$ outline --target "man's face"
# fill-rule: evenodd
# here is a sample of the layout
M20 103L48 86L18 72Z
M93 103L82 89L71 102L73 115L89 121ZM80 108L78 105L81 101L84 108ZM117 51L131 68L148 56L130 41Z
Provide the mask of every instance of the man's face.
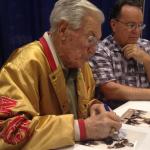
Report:
M124 5L121 10L121 12L120 17L116 19L112 19L111 21L111 25L114 35L114 37L118 44L123 47L124 46L127 44L132 44L136 43L141 34L142 28L141 30L143 23L143 15L141 9L138 8L133 6L125 5Z
M62 55L61 53L61 58L64 64L67 68L80 68L95 52L95 48L96 50L97 43L101 36L101 23L100 19L92 19L96 17L94 15L94 17L90 15L83 19L83 20L80 28L75 30L71 28L68 28L67 31L67 35L62 47L63 51ZM99 15L98 17L100 17Z

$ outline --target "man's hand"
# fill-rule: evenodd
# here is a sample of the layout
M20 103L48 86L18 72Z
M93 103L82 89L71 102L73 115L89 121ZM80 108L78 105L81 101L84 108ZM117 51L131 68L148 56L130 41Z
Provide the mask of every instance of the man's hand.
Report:
M148 54L138 47L137 44L127 44L127 45L123 47L123 50L122 48L125 58L129 59L132 58L140 63L143 63L144 59L145 56L148 55Z
M98 104L93 104L90 108L90 116L93 116L101 113L106 112L106 110L103 103L96 103ZM109 111L113 111L110 109L109 107Z
M122 124L121 123L121 119L113 112L105 112L107 111L103 112L99 114L95 115L91 115L89 118L85 119L85 124L87 139L91 139L96 140L105 138L112 135L112 129L115 129L117 131L121 128Z

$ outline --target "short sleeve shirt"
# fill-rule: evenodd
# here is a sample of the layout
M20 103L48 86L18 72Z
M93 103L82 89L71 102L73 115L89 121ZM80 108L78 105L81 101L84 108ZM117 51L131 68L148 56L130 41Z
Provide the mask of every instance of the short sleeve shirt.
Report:
M95 54L91 59L90 62L90 64L92 68L94 77L96 81L97 86L100 85L102 85L110 81L114 81L118 83L130 86L139 87L143 88L150 87L150 84L147 77L146 73L144 69L144 66L133 59L129 59L129 60L124 57L120 46L116 43L112 35L111 35L107 37L104 40L98 44L98 46L97 50ZM137 44L140 48L149 54L150 54L150 41L149 41L145 39L138 39Z

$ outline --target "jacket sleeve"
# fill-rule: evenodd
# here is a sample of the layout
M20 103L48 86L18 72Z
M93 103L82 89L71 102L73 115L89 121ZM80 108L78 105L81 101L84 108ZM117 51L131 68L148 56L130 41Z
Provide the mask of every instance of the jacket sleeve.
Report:
M26 64L27 62L21 54L20 57L13 58L14 56L12 57L11 61L8 61L5 66L1 69L0 74L0 148L4 149L21 149L19 148L30 150L30 149L34 150L54 149L65 146L74 144L74 122L73 115L58 115L60 116L52 115L45 115L41 116L38 108L40 108L39 89L39 76L41 76L39 68L38 63L34 61L31 62L31 64ZM34 68L34 73L30 71Z

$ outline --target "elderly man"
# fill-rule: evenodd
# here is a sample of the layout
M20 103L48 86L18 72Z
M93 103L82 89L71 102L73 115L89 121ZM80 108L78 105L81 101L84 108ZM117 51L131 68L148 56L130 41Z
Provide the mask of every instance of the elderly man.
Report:
M150 60L150 41L140 38L141 33L145 26L143 23L142 4L138 1L128 0L122 0L118 1L112 10L110 23L112 30L113 34L105 38L99 45L95 55L92 59L91 64L93 68L94 75L98 88L99 86L99 94L101 91L100 97L102 98L104 95L104 100L107 100L114 108L123 102L130 100L150 100L150 66L149 68Z
M56 3L50 17L51 28L50 32L46 32L40 40L26 45L16 50L8 60L1 70L0 75L0 139L0 147L3 149L24 149L41 150L54 149L74 144L76 141L94 139L92 140L102 139L113 134L109 131L114 128L118 131L121 126L120 119L112 112L106 112L103 106L103 104L93 98L94 94L95 85L90 68L86 62L94 53L97 42L101 36L101 24L103 23L104 19L103 13L91 3L85 0L59 0Z

